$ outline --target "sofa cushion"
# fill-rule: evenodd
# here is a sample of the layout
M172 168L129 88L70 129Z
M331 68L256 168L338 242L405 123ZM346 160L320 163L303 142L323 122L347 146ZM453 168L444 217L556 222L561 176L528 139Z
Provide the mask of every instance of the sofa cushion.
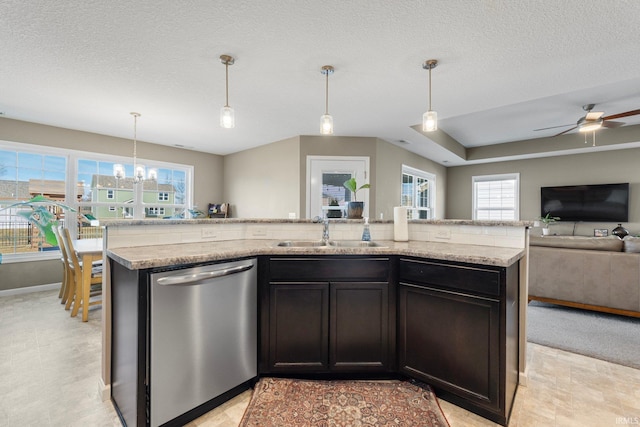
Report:
M629 236L625 236L623 240L624 252L636 253L640 253L640 237Z
M536 236L532 235L530 238L530 245L535 246L539 246L563 248L589 250L622 252L623 247L623 241L616 236L600 237L576 236Z

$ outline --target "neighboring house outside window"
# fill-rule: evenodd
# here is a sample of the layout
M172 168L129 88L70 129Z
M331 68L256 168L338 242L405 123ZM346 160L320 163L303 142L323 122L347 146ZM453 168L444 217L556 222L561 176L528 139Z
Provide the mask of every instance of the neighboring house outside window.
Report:
M519 173L508 174L476 176L472 177L473 192L473 220L519 220Z
M151 216L189 217L193 194L193 166L145 160L145 165L158 171L155 179L146 179L140 184L133 184L133 165L130 158L5 141L0 141L0 209L20 201L25 201L38 194L69 206L76 211L66 212L55 207L49 209L70 231L74 238L101 237L100 220L111 218L144 218L147 213ZM36 255L50 246L44 242L37 229L18 213L18 207L7 210L0 210L0 253L4 259L47 258L54 253ZM124 178L116 178L113 171L115 163L124 165Z
M163 207L150 207L148 208L147 209L147 216L161 216L165 215L165 208Z
M402 170L401 205L407 208L409 219L431 219L435 218L435 199L436 179L435 175L418 169L403 165Z

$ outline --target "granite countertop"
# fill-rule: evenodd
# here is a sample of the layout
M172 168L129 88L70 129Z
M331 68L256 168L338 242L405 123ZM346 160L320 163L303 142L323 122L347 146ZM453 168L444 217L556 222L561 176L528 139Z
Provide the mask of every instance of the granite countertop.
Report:
M149 219L135 220L127 219L102 221L102 225L108 227L121 227L147 225L168 225L191 224L210 224L214 223L223 224L236 224L240 223L245 224L273 224L296 223L301 224L318 222L311 219L291 219L269 218L236 218L218 219L201 218L197 219ZM535 223L532 221L486 221L459 219L436 219L434 220L408 220L409 224L455 225L494 226L518 226L531 227ZM363 223L364 219L346 219L330 219L331 224L340 223ZM393 219L382 220L370 218L369 222L373 224L393 224Z
M411 241L407 242L377 241L382 247L353 248L341 247L276 247L278 240L236 240L234 241L224 241L114 248L107 251L108 256L127 268L132 270L172 266L262 255L391 255L410 256L479 264L508 267L524 256L526 250L519 248L513 248L433 242Z

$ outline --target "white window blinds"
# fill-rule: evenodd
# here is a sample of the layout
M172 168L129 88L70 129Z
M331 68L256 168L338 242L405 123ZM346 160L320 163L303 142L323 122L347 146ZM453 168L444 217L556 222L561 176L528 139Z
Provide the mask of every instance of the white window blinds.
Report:
M473 176L473 220L519 220L519 174L505 174L499 175Z

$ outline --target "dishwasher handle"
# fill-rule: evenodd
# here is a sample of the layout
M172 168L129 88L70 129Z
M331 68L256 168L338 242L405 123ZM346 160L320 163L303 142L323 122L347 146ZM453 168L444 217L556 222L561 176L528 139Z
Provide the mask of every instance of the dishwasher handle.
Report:
M163 286L182 285L191 285L196 284L204 280L222 277L239 273L250 270L253 266L253 264L246 264L237 266L199 273L170 276L159 278L156 283Z

